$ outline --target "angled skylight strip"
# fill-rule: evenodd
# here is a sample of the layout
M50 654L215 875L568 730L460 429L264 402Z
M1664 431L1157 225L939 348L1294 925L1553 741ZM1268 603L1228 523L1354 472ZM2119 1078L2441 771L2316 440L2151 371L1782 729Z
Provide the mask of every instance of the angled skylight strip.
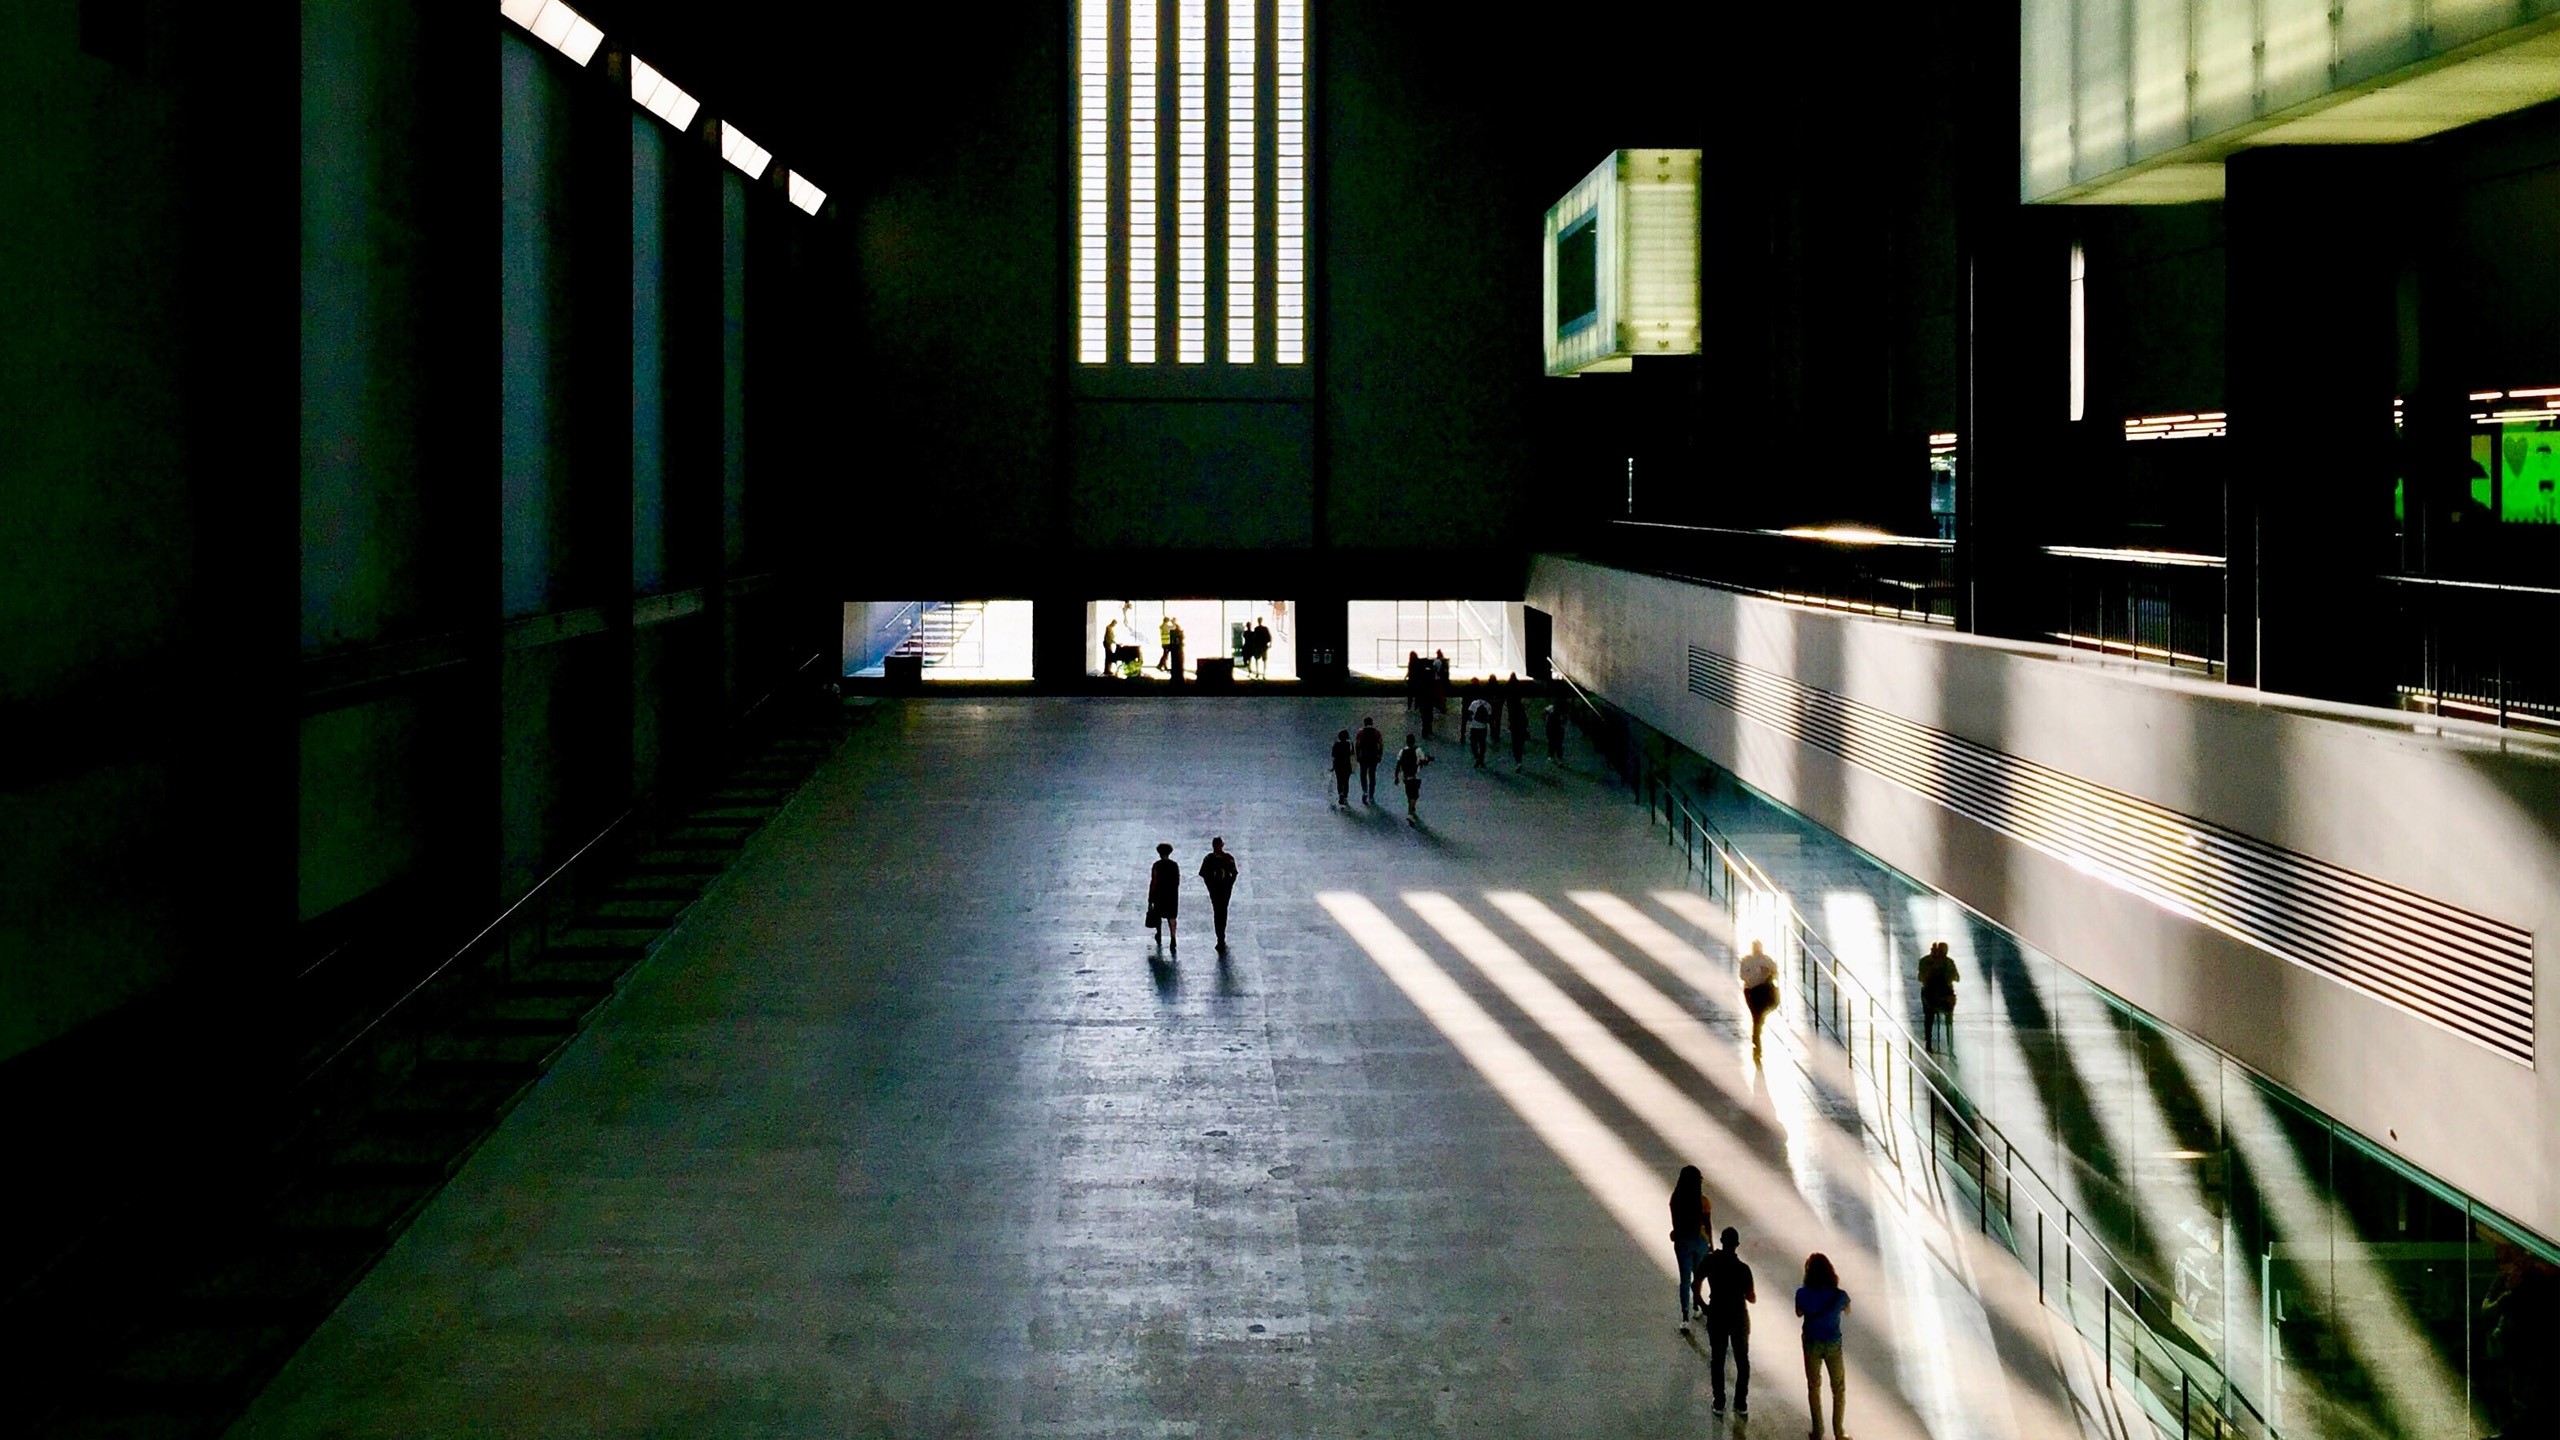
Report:
M558 0L501 0L501 13L582 66L588 64L603 38L601 30L572 8Z
M723 158L751 178L760 178L772 159L771 152L756 144L729 122L723 121L721 125L721 153Z
M789 200L797 207L812 215L817 214L826 201L826 193L803 177L795 170L787 170L786 174Z
M699 101L635 55L631 62L631 88L633 101L679 130L688 129L699 108Z

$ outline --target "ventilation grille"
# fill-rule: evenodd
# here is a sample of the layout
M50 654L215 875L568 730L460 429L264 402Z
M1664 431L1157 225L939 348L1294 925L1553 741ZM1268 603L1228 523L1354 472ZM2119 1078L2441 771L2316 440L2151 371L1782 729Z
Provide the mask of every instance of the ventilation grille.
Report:
M2533 1065L2533 934L2527 931L2247 836L1694 646L1688 649L1688 689L1807 745L1862 766L1990 829L2196 922L2382 1000L2524 1064Z

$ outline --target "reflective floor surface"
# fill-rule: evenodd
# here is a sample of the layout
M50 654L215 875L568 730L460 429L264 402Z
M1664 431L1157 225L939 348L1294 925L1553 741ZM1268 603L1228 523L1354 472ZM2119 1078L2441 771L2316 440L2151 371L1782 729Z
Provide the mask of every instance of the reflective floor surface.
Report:
M1821 1045L1777 1025L1758 1063L1749 1055L1715 911L1588 754L1477 771L1454 744L1428 770L1418 827L1383 782L1377 806L1334 806L1324 749L1358 702L1308 698L908 700L825 767L263 1395L235 1435L1600 1436L1803 1435L1805 1395L1789 1300L1805 1251L1827 1251L1851 1294L1848 1431L1862 1440L1998 1440L2120 1433L2109 1396L2013 1262L1976 1244L1861 1128L1858 1084ZM1679 1334L1665 1200L1681 1163L1703 1167L1718 1226L1736 1225L1759 1282L1751 1415L1715 1415L1702 1345ZM1161 839L1190 872L1216 834L1241 861L1228 954L1214 949L1205 894L1187 881L1178 950L1155 948L1142 922L1146 870Z

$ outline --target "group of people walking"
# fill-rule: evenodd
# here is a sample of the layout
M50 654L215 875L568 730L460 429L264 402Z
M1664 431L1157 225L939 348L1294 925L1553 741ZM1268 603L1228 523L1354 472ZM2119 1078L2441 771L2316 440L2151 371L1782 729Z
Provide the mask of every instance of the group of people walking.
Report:
M1739 1255L1740 1233L1732 1225L1715 1234L1702 1172L1694 1165L1681 1168L1671 1196L1672 1240L1677 1261L1681 1334L1690 1334L1694 1318L1706 1331L1711 1367L1711 1403L1719 1414L1726 1409L1728 1356L1731 1362L1734 1413L1749 1414L1751 1308L1758 1301L1753 1270ZM1846 1440L1843 1322L1852 1305L1831 1261L1821 1251L1807 1255L1793 1307L1799 1318L1812 1440L1821 1440L1824 1426L1823 1379L1828 1372L1832 1440Z
M1178 916L1183 886L1182 866L1172 858L1173 845L1160 842L1156 848L1158 857L1151 868L1147 892L1146 921L1157 942L1178 951ZM1196 871L1211 900L1216 947L1224 952L1230 901L1240 873L1235 856L1225 848L1223 837L1212 837L1210 850L1202 859Z
M1351 782L1356 767L1364 804L1374 804L1378 769L1384 757L1385 738L1372 717L1364 717L1358 732L1339 731L1331 749L1330 761L1338 805L1348 806ZM1397 753L1390 776L1405 790L1409 821L1417 822L1422 769L1434 759L1422 750L1414 734L1406 734L1404 745Z

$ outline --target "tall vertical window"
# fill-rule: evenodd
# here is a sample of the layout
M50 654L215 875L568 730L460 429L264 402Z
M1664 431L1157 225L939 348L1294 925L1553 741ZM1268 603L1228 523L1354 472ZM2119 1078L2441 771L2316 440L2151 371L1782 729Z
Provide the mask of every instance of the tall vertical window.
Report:
M1178 165L1178 362L1200 364L1206 359L1207 305L1207 197L1206 187L1208 100L1208 0L1177 0L1180 18L1178 42L1180 151Z
M1151 363L1157 359L1157 268L1158 174L1157 157L1159 37L1156 0L1127 0L1127 94L1126 287L1129 328L1127 358L1133 363Z
M1260 176L1256 164L1256 25L1258 0L1228 0L1227 37L1227 362L1251 365L1257 352L1256 313L1257 194Z
M1077 135L1078 197L1078 353L1083 363L1105 363L1109 357L1110 72L1109 13L1104 5L1087 5L1078 16Z
M1305 0L1275 0L1278 25L1275 100L1276 135L1275 214L1275 345L1277 362L1288 366L1304 362L1305 230L1305 188L1306 156L1304 111L1306 88Z
M2070 250L2068 337L2068 383L2069 419L2075 423L2086 418L2086 264L2084 247L2075 243Z
M1082 366L1156 366L1170 359L1172 373L1304 365L1306 357L1306 0L1071 0L1075 7L1075 352Z

